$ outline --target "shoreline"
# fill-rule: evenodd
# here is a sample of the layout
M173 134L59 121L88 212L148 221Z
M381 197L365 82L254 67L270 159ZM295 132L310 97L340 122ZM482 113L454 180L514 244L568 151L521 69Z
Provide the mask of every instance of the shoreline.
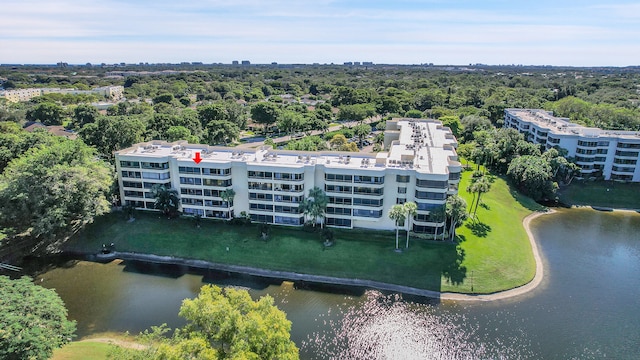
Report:
M509 298L522 295L536 288L541 282L544 276L544 271L538 247L529 227L530 221L540 216L555 213L554 209L546 212L535 212L526 216L522 222L530 242L536 266L534 278L527 283L512 289L489 294L477 294L441 292L370 280L343 278L319 275L304 274L286 271L271 270L247 266L224 264L200 260L158 255L116 251L106 254L84 254L98 261L110 261L117 260L151 262L151 263L180 265L205 270L223 271L261 277L291 281L300 281L327 285L352 286L394 292L443 300L470 301L491 301Z

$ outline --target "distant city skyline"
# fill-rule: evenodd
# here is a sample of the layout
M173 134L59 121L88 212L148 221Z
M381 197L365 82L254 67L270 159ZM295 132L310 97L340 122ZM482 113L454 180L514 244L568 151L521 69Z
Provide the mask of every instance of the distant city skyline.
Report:
M498 0L479 1L411 0L386 1L278 0L266 1L250 0L155 1L93 0L24 0L2 4L3 20L0 24L0 63L52 64L62 61L70 64L99 63L163 63L202 62L206 64L248 60L253 64L327 63L362 62L393 64L419 64L426 63L460 65L480 63L491 65L512 64L570 66L617 66L640 65L640 3L626 0L607 2L603 0L514 1Z

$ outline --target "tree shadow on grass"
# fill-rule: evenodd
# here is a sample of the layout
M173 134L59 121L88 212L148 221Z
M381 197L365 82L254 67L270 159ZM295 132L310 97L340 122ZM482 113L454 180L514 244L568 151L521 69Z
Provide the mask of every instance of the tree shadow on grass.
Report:
M442 275L450 284L454 285L458 285L463 283L466 276L467 271L466 267L462 265L462 263L465 257L465 251L459 246L455 246L455 251L448 252L445 256L447 257L445 264L442 270ZM460 240L464 241L464 236L459 236Z
M470 229L475 236L480 237L486 237L488 233L492 230L490 226L486 224L479 221L475 221L471 222L466 222L465 226Z

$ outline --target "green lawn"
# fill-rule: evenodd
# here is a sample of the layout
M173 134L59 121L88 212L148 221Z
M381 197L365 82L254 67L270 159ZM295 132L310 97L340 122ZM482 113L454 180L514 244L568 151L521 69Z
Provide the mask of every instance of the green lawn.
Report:
M107 355L112 345L100 342L85 341L81 342L72 342L59 349L56 349L51 360L102 360L107 359Z
M400 253L394 252L396 234L391 231L335 230L336 245L327 249L323 246L318 233L310 233L298 228L272 227L270 241L260 240L256 226L234 226L216 221L202 221L202 228L196 228L191 220L185 219L168 220L156 213L137 212L135 222L125 222L119 212L103 216L67 244L68 250L98 252L103 244L115 243L117 250L148 253L198 259L221 263L244 265L285 271L381 281L437 291L470 292L473 280L474 292L489 293L512 288L526 283L533 277L535 265L521 220L536 207L530 200L517 196L515 199L503 179L497 179L490 192L482 198L489 209L479 208L478 216L487 234L463 226L459 229L460 245L412 239L409 249ZM471 173L465 172L460 187L462 194ZM401 230L401 245L404 234Z
M562 188L559 192L560 201L569 205L589 205L605 207L618 208L640 209L640 183L621 183L610 181L586 182L580 182L574 181L570 186Z

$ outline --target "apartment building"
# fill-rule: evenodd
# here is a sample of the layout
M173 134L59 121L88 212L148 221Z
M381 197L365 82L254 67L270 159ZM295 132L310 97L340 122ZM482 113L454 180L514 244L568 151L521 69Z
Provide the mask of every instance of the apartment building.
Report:
M505 109L504 127L514 128L524 135L526 140L543 146L547 149L556 146L567 150L570 157L574 157L576 164L581 167L581 177L588 177L601 174L607 180L631 181L636 182L640 181L640 169L638 165L640 149L640 131L618 131L587 127L570 122L569 119L556 117L550 112L538 109Z
M253 221L295 226L303 225L305 220L299 204L313 187L318 187L326 193L329 201L323 221L328 226L349 228L394 229L396 224L387 217L392 205L413 201L419 206L413 222L413 231L432 233L444 229L444 221L429 216L433 210L443 208L448 195L456 194L461 168L456 152L457 141L449 129L436 120L394 119L386 122L385 144L389 151L375 154L324 151L314 152L275 150L268 146L249 151L231 148L192 144L181 141L171 143L156 141L138 144L115 153L121 200L140 209L154 209L154 201L150 189L155 184L163 184L180 192L182 211L187 214L197 214L210 218L224 218L246 212ZM231 204L224 201L221 195L226 189L233 189L236 195ZM198 152L202 159L198 164L193 160Z
M66 89L56 88L34 88L24 89L6 90L0 91L0 97L4 97L10 102L19 102L28 101L34 97L41 96L45 94L54 93L78 95L79 94L92 94L105 97L114 100L119 100L123 98L124 92L124 86L106 86L104 87L100 87L89 90Z

